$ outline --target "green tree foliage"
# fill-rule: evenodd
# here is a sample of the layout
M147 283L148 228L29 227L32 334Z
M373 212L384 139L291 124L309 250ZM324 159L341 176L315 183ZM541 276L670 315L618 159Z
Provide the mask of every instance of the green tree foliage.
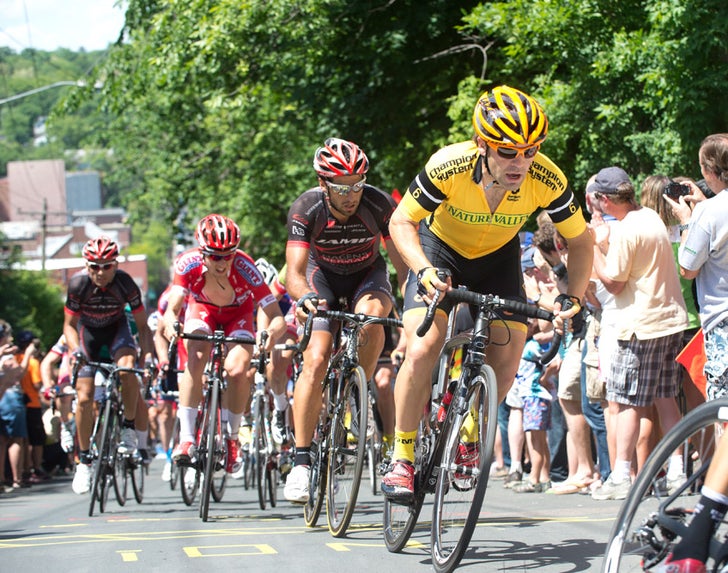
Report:
M493 42L486 84L510 82L536 95L544 104L550 119L550 136L543 149L562 166L578 188L582 188L589 176L605 165L618 164L638 181L651 174L685 175L701 178L696 155L701 140L710 133L728 131L728 108L722 104L728 85L725 69L728 62L725 23L728 18L728 4L719 0L585 0L581 2L554 2L547 0L515 0L482 4L465 18L463 32Z
M373 162L369 181L387 190L405 187L448 129L447 100L459 81L483 65L479 57L430 57L462 41L455 28L465 10L476 2L454 3L443 0L364 1L324 0L280 0L276 2L131 0L126 15L126 42L114 48L98 75L104 82L103 99L105 110L117 119L105 135L126 181L135 183L125 190L143 212L163 213L167 220L190 228L198 217L213 210L232 216L241 224L245 246L255 256L265 255L280 264L285 243L285 220L288 206L298 194L317 183L310 163L315 148L331 135L358 141Z

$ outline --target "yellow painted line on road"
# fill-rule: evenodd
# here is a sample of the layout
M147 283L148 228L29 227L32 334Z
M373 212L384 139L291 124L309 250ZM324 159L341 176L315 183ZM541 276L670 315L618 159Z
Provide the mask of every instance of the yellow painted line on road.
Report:
M231 528L211 530L164 531L101 533L97 534L83 533L70 533L53 537L53 539L41 538L31 535L9 540L0 540L0 550L33 547L43 547L85 543L128 542L156 542L162 540L233 537L245 537L265 535L291 535L309 532L310 528L303 526L292 526L294 527L250 528Z
M141 550L120 550L116 552L121 555L122 561L127 562L137 562L138 558L137 553L141 552Z
M351 551L350 547L373 547L380 548L384 547L384 543L361 543L349 542L345 543L341 542L335 543L326 543L327 546L337 552L347 552ZM425 546L422 543L410 540L406 545L407 547L414 548L421 548Z
M39 527L40 529L47 528L60 528L62 529L72 527L86 527L90 524L86 523L75 523L73 524L69 524L47 525L40 525Z
M240 545L195 546L183 547L183 551L191 558L212 557L248 556L257 555L273 555L278 553L272 546L265 544L242 544ZM232 552L228 551L233 548L236 549L247 549ZM221 552L224 548L227 552ZM249 550L253 548L256 550Z

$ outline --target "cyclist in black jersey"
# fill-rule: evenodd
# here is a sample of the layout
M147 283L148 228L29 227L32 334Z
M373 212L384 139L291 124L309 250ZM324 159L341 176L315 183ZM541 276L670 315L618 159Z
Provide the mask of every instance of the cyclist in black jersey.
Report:
M139 287L128 273L118 269L119 246L107 236L101 236L87 242L83 248L83 256L86 261L86 269L74 275L69 283L64 312L64 335L74 363L78 358L78 352L89 361L100 361L102 350L107 349L116 363L123 367L135 367L137 359L137 346L133 338L125 312L125 305L129 305L138 329L140 346L146 362L151 364L153 353L152 338L147 325L147 317ZM94 370L87 366L81 366L76 384L77 398L76 423L79 447L79 461L72 485L74 493L81 494L89 492L91 475L89 445L93 424ZM118 450L123 453L133 453L137 448L134 418L140 393L138 380L134 374L122 374L122 396L125 417Z
M574 306L559 317L556 323L577 313L591 273L592 241L579 207L563 173L539 148L548 132L547 118L538 102L525 93L507 86L499 86L482 94L475 107L473 118L475 137L471 140L449 145L436 152L413 181L392 217L390 228L393 240L411 270L406 288L403 321L407 344L406 355L395 384L395 441L392 468L382 480L382 490L391 500L407 502L413 497L414 446L417 427L429 395L430 377L445 337L450 302L446 298L437 312L433 326L423 338L414 335L425 314L425 308L435 293L462 284L475 291L525 301L518 232L531 215L540 208L545 209L559 231L570 240L570 256L568 261L569 293L557 300L555 311L560 312L562 299ZM495 371L499 386L499 398L504 398L514 380L526 338L526 318L510 315L492 324L488 361ZM450 271L452 277L446 279L442 269Z
M391 292L386 263L379 251L380 242L384 241L391 261L401 280L405 272L401 257L390 241L388 223L395 206L394 200L382 191L366 183L369 162L364 152L355 143L331 137L316 151L313 164L318 177L319 186L303 193L291 206L288 216L287 269L286 286L292 298L296 300L299 320L304 321L306 312L316 312L317 306L328 309L338 308L339 300L346 297L352 311L386 318L392 307ZM294 417L296 452L293 469L287 478L284 496L291 501L304 504L308 498L309 450L321 406L321 387L332 346L333 337L327 319L316 319L309 345L304 354L303 367L294 390ZM368 378L372 376L384 343L384 331L380 325L371 325L364 329L360 351L361 364Z

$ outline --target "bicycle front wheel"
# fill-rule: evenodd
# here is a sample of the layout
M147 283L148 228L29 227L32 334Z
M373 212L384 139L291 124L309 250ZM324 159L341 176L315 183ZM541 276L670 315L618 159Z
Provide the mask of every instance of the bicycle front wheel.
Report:
M113 479L113 460L111 456L115 455L115 451L113 439L116 425L116 415L111 400L107 400L101 415L100 432L92 438L91 450L95 450L93 475L90 494L89 516L93 516L95 502L99 500L100 512L104 512L109 483L107 477Z
M368 402L366 377L362 368L357 366L342 382L343 386L340 391L340 400L332 421L332 428L329 438L329 460L327 476L327 515L330 532L336 537L344 535L353 515L357 499L365 457Z
M265 409L266 403L262 396L258 396L254 405L255 419L255 426L253 438L253 450L256 462L256 482L259 505L261 510L266 510L267 489L268 485L267 481L269 476L267 471L268 461L268 447L265 432L265 418L266 414Z
M621 507L610 534L602 570L606 573L646 571L651 569L665 559L689 522L692 511L700 496L700 489L718 439L728 421L728 398L722 398L701 405L690 412L664 436L647 460ZM675 453L683 455L683 466L681 474L668 480L668 469L671 458ZM717 534L722 539L722 526ZM714 570L709 563L708 571Z
M137 456L133 459L127 459L128 469L130 476L135 500L138 504L142 504L144 493L144 476L146 468L140 456Z
M175 417L174 427L171 439L168 445L168 451L173 451L179 442L179 418ZM169 483L171 491L175 490L181 474L179 466L175 463L172 463L171 474Z
M215 469L218 459L217 437L218 433L220 379L212 378L209 382L209 399L206 405L206 425L203 429L205 434L203 487L202 485L200 504L200 516L205 523L208 519L210 501Z
M450 406L442 437L445 441L440 462L440 469L436 486L431 533L433 567L438 572L450 572L457 566L468 546L479 516L487 484L497 428L498 395L495 374L490 366L484 365L473 379L466 384L468 388L464 400L454 399Z

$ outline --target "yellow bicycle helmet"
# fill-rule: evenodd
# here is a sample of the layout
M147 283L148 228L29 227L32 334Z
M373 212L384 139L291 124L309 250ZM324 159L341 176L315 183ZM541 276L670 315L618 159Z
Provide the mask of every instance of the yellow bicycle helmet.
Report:
M538 145L546 139L548 130L548 120L542 108L535 99L521 91L508 86L501 85L483 93L476 104L473 116L473 124L476 134L486 141L496 145L512 147L520 147Z

